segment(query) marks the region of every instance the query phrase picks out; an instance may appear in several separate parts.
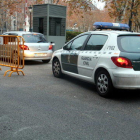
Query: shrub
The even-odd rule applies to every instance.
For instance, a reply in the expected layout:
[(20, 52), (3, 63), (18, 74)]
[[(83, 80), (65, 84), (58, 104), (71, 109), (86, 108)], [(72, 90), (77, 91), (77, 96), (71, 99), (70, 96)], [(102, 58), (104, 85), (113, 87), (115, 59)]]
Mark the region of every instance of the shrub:
[(76, 36), (82, 33), (80, 32), (68, 31), (66, 31), (66, 40), (67, 42)]

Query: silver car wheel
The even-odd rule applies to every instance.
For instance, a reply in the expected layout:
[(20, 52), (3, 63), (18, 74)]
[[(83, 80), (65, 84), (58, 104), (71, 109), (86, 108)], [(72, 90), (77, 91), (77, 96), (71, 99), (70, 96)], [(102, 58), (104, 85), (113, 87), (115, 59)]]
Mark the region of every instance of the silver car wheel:
[(102, 93), (106, 93), (108, 89), (108, 83), (109, 85), (108, 80), (108, 79), (106, 75), (104, 74), (102, 74), (98, 77), (97, 82), (97, 86), (98, 90)]

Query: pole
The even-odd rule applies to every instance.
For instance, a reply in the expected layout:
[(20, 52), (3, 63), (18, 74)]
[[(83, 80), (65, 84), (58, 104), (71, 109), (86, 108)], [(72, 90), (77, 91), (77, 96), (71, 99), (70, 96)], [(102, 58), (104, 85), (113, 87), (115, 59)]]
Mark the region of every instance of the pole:
[(15, 30), (15, 19), (14, 21), (14, 32)]
[(27, 13), (27, 2), (29, 1), (25, 0), (25, 29), (24, 29), (26, 32), (27, 21), (26, 23)]
[(30, 13), (30, 33), (31, 31), (31, 11)]

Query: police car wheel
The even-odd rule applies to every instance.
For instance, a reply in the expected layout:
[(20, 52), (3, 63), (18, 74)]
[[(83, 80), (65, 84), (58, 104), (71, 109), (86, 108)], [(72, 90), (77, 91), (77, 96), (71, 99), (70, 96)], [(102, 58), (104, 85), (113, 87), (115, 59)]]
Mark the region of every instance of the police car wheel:
[(109, 74), (107, 74), (109, 73), (104, 70), (102, 70), (97, 74), (96, 79), (96, 88), (98, 92), (99, 95), (103, 97), (109, 97), (110, 96), (113, 89), (113, 87), (111, 79)]
[(58, 78), (60, 78), (62, 76), (61, 67), (60, 63), (58, 59), (54, 59), (52, 63), (52, 67), (53, 75)]

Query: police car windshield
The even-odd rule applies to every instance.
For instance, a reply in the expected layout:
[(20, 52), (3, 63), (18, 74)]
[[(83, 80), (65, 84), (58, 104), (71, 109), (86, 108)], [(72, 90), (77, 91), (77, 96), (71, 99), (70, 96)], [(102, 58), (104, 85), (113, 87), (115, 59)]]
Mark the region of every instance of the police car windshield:
[(122, 35), (124, 36), (119, 36), (118, 39), (118, 45), (120, 50), (126, 52), (131, 52), (129, 53), (136, 52), (140, 52), (140, 36), (138, 35), (132, 35), (134, 36), (128, 35)]
[(23, 35), (22, 35), (26, 43), (47, 43), (47, 42), (43, 35), (39, 34), (25, 34)]

